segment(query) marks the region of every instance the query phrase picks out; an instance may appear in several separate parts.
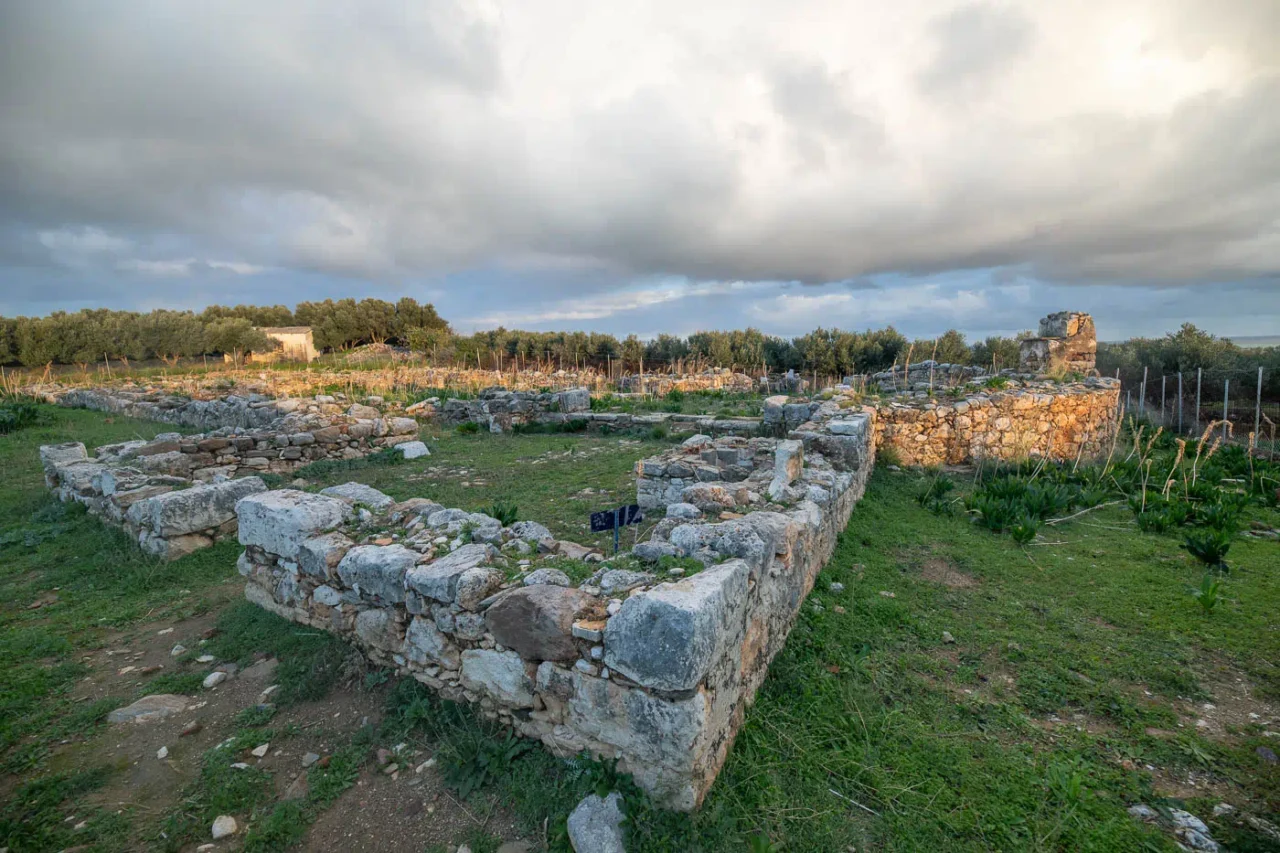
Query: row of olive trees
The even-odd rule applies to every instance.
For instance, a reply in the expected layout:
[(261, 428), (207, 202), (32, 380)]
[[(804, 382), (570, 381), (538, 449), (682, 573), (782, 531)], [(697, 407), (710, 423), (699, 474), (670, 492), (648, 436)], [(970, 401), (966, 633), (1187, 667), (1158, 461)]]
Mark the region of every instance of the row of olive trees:
[(533, 332), (500, 328), (464, 336), (451, 334), (448, 329), (422, 329), (409, 332), (408, 345), (436, 363), (502, 369), (532, 366), (572, 369), (587, 367), (628, 371), (722, 367), (751, 372), (796, 370), (832, 376), (881, 371), (909, 360), (917, 362), (932, 358), (942, 362), (1008, 367), (1017, 366), (1018, 340), (993, 336), (970, 346), (961, 333), (951, 330), (938, 338), (912, 341), (891, 327), (863, 332), (821, 328), (793, 339), (767, 335), (755, 329), (697, 332), (686, 337), (663, 334), (645, 342), (633, 335), (621, 339), (609, 334), (577, 332)]
[(284, 306), (212, 306), (199, 313), (160, 309), (145, 313), (103, 309), (59, 312), (43, 317), (0, 318), (0, 364), (18, 363), (31, 367), (52, 363), (86, 365), (107, 359), (121, 361), (160, 359), (173, 364), (179, 359), (209, 353), (226, 353), (238, 357), (246, 351), (268, 349), (273, 345), (256, 327), (311, 326), (318, 349), (340, 350), (364, 343), (406, 342), (410, 329), (449, 329), (430, 304), (421, 305), (410, 297), (394, 303), (373, 299), (348, 299), (301, 303), (292, 310)]

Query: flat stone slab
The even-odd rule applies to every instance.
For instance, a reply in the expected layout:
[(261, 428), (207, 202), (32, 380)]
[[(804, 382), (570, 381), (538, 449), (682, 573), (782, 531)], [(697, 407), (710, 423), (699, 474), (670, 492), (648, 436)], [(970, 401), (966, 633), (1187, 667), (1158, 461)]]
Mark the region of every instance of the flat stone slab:
[(162, 720), (185, 711), (192, 701), (188, 697), (171, 694), (155, 694), (140, 699), (128, 706), (111, 711), (107, 717), (107, 721), (112, 724), (129, 723), (147, 723)]
[(356, 482), (350, 482), (330, 487), (321, 490), (320, 494), (339, 498), (353, 504), (362, 504), (380, 511), (386, 509), (395, 503), (394, 499), (382, 492), (370, 486)]

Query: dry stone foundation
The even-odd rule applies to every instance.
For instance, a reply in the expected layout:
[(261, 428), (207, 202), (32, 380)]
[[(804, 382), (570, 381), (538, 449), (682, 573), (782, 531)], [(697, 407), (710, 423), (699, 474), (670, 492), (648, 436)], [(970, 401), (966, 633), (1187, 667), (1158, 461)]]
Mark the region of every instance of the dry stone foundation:
[(121, 527), (146, 551), (171, 561), (236, 533), (235, 501), (267, 487), (256, 473), (284, 474), (321, 459), (355, 459), (384, 448), (402, 446), (407, 457), (425, 454), (425, 445), (417, 441), (418, 423), (410, 417), (382, 417), (377, 409), (356, 404), (344, 414), (326, 414), (321, 409), (333, 405), (325, 401), (266, 401), (244, 398), (183, 402), (175, 404), (98, 390), (61, 394), (56, 402), (175, 423), (207, 425), (222, 418), (233, 423), (203, 434), (162, 433), (149, 441), (138, 440), (99, 447), (92, 458), (79, 442), (40, 448), (47, 484), (61, 500), (79, 502), (108, 523)]
[(1119, 429), (1119, 380), (1095, 378), (1073, 383), (1008, 380), (998, 388), (979, 388), (957, 397), (895, 402), (879, 407), (879, 448), (891, 448), (904, 464), (925, 466), (991, 460), (1012, 460), (1034, 457), (1068, 461), (1107, 452)]
[[(360, 646), (371, 658), (415, 677), (447, 698), (479, 704), (485, 714), (565, 755), (583, 751), (614, 760), (662, 804), (687, 811), (699, 805), (717, 775), (749, 704), (862, 492), (873, 465), (873, 412), (847, 410), (829, 401), (786, 439), (692, 438), (666, 455), (640, 463), (638, 494), (651, 511), (667, 510), (654, 535), (618, 564), (572, 543), (555, 541), (544, 526), (527, 520), (505, 527), (496, 519), (418, 499), (396, 504), (352, 486), (317, 495), (288, 490), (249, 495), (237, 507), (247, 598), (287, 618), (340, 634)], [(580, 556), (601, 563), (591, 578), (575, 587), (561, 570), (536, 567), (527, 554)], [(705, 568), (693, 574), (657, 569), (663, 556), (693, 557)], [(674, 490), (684, 465), (717, 476)], [(701, 501), (701, 488), (732, 490), (734, 512), (718, 499)]]

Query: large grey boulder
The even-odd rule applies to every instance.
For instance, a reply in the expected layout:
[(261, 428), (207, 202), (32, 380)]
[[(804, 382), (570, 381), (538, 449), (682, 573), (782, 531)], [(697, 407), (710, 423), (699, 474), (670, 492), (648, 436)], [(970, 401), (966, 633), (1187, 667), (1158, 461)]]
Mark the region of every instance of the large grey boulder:
[(550, 568), (542, 568), (533, 571), (522, 580), (523, 585), (530, 586), (547, 584), (556, 586), (567, 587), (572, 586), (572, 582), (569, 576), (560, 569)]
[(468, 570), (488, 563), (496, 554), (496, 550), (487, 544), (469, 543), (430, 563), (413, 568), (406, 576), (406, 583), (409, 588), (422, 595), (444, 603), (452, 603), (456, 597), (459, 578)]
[(625, 816), (621, 809), (622, 795), (614, 791), (605, 798), (592, 794), (583, 799), (569, 816), (567, 827), (569, 837), (575, 853), (625, 853), (624, 836), (622, 826)]
[(402, 653), (406, 658), (417, 663), (430, 665), (435, 664), (451, 670), (458, 670), (461, 661), (459, 651), (439, 629), (434, 620), (421, 616), (415, 616), (407, 628)]
[(356, 482), (350, 482), (329, 487), (321, 490), (320, 494), (336, 497), (353, 504), (361, 504), (379, 511), (384, 510), (396, 503), (394, 499), (382, 492), (368, 485)]
[(548, 528), (538, 522), (525, 520), (513, 523), (509, 528), (515, 538), (531, 543), (536, 543), (544, 539), (552, 538), (552, 534)]
[(503, 652), (481, 649), (468, 649), (462, 653), (461, 678), (464, 688), (484, 693), (502, 704), (518, 708), (533, 707), (533, 684), (526, 671), (524, 662), (517, 653), (510, 651)]
[(739, 618), (746, 601), (748, 565), (740, 560), (730, 560), (677, 583), (666, 583), (632, 596), (625, 601), (618, 613), (608, 620), (605, 633), (605, 664), (644, 686), (658, 690), (677, 691), (691, 690), (703, 680), (731, 633), (733, 620)]
[(571, 660), (577, 657), (577, 648), (572, 636), (573, 622), (597, 600), (578, 589), (546, 584), (521, 587), (507, 594), (485, 611), (485, 622), (497, 642), (515, 651), (523, 658), (531, 660)]
[(352, 508), (348, 503), (337, 498), (292, 490), (277, 490), (249, 496), (239, 501), (236, 506), (239, 528), (239, 541), (242, 545), (259, 547), (268, 552), (289, 559), (295, 559), (303, 541), (336, 528), (351, 516)]
[(402, 455), (405, 460), (410, 460), (422, 457), (426, 457), (430, 456), (430, 451), (426, 444), (418, 440), (413, 441), (404, 442), (394, 446), (394, 449)]
[(323, 580), (329, 580), (335, 577), (338, 565), (354, 544), (348, 537), (337, 531), (308, 539), (301, 543), (298, 550), (297, 559), (299, 570), (308, 575)]
[(385, 546), (364, 545), (351, 548), (341, 560), (337, 568), (338, 577), (349, 587), (358, 588), (362, 596), (370, 596), (388, 603), (402, 603), (405, 599), (405, 574), (416, 565), (419, 553), (397, 544)]
[(257, 476), (206, 485), (200, 485), (182, 490), (169, 492), (132, 503), (126, 516), (131, 522), (150, 529), (155, 534), (162, 537), (174, 537), (218, 527), (236, 518), (236, 506), (238, 501), (251, 495), (265, 493), (268, 487)]

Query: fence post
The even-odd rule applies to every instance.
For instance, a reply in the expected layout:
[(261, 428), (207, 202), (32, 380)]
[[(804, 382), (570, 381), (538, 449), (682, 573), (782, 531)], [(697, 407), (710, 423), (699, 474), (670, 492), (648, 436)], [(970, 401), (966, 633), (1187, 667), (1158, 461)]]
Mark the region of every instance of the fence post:
[(1177, 386), (1177, 403), (1178, 409), (1177, 428), (1180, 435), (1183, 430), (1183, 386), (1182, 382), (1183, 378), (1181, 370), (1177, 376), (1178, 381)]
[(1166, 393), (1167, 377), (1162, 373), (1161, 411), (1161, 426), (1165, 425), (1167, 422), (1166, 417), (1167, 413), (1166, 404)]
[(1255, 410), (1255, 427), (1254, 431), (1255, 439), (1255, 443), (1260, 434), (1261, 416), (1262, 389), (1263, 383), (1263, 366), (1258, 366), (1257, 392)]
[(1140, 416), (1145, 416), (1145, 402), (1148, 372), (1148, 368), (1144, 365), (1143, 376), (1140, 392)]
[(1223, 441), (1226, 442), (1228, 438), (1229, 420), (1229, 379), (1224, 379), (1223, 423)]
[(1197, 368), (1196, 396), (1195, 413), (1195, 431), (1198, 432), (1200, 416), (1201, 396), (1201, 390), (1202, 368)]

